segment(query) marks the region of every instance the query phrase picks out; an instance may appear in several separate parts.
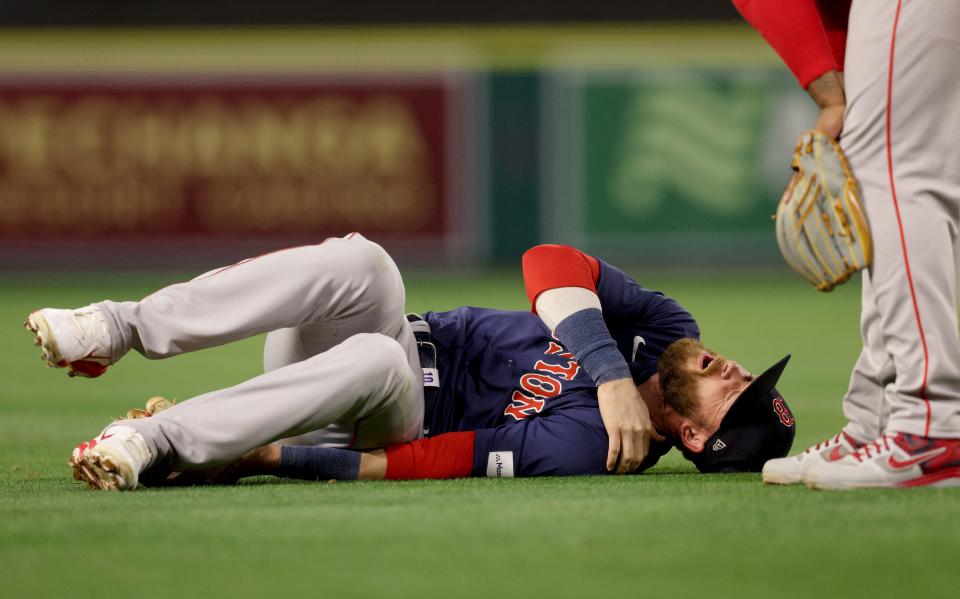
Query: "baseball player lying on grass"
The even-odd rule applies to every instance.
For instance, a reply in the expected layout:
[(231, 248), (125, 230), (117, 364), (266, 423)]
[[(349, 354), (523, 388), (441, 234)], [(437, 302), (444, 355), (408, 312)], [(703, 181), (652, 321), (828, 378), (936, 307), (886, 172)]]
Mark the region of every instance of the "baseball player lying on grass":
[(160, 290), (138, 302), (105, 301), (75, 310), (41, 309), (29, 315), (27, 323), (49, 364), (69, 369), (70, 374), (96, 378), (133, 348), (150, 359), (164, 358), (267, 332), (264, 356), (265, 373), (240, 384), (183, 401), (150, 417), (113, 422), (97, 437), (76, 447), (70, 460), (76, 476), (94, 488), (124, 490), (165, 481), (172, 473), (209, 472), (228, 463), (233, 476), (268, 473), (306, 479), (497, 477), (641, 472), (675, 445), (702, 471), (758, 471), (766, 460), (788, 454), (795, 431), (794, 418), (775, 387), (787, 357), (756, 378), (736, 363), (698, 344), (699, 329), (692, 316), (673, 300), (643, 287), (611, 265), (567, 246), (545, 245), (528, 250), (523, 259), (524, 280), (535, 313), (468, 307), (408, 319), (404, 313), (405, 291), (397, 266), (381, 247), (357, 234), (253, 258)]

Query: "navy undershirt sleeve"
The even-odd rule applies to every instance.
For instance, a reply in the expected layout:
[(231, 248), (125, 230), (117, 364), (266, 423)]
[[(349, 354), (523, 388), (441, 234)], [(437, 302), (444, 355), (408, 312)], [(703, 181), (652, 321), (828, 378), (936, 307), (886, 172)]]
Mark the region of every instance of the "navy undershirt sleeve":
[(307, 480), (356, 480), (359, 476), (361, 453), (353, 450), (312, 446), (282, 446), (280, 462), (275, 476)]
[(562, 344), (573, 353), (576, 360), (593, 379), (597, 386), (610, 381), (625, 378), (631, 378), (630, 369), (607, 328), (600, 310), (595, 308), (587, 308), (574, 313), (563, 320), (557, 326), (555, 332)]

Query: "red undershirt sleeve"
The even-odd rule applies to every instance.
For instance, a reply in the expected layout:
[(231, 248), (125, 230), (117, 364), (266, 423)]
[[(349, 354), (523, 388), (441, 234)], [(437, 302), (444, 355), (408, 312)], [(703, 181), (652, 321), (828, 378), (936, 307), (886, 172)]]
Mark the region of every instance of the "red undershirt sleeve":
[[(845, 25), (842, 37), (838, 34), (840, 25), (833, 16), (834, 9), (826, 10), (831, 16), (831, 22), (827, 25), (819, 9), (817, 0), (733, 0), (734, 5), (742, 15), (764, 38), (779, 55), (804, 89), (816, 78), (830, 70), (843, 71), (842, 47), (845, 43)], [(839, 53), (836, 44), (840, 44)]]
[(469, 476), (473, 467), (475, 432), (446, 433), (433, 437), (396, 445), (386, 448), (387, 465), (385, 479), (394, 480), (462, 478)]
[(845, 49), (851, 0), (817, 0), (818, 7), (830, 47), (836, 63), (842, 69), (845, 59)]
[(575, 248), (563, 245), (543, 244), (534, 247), (525, 252), (522, 259), (522, 268), (527, 295), (535, 312), (535, 304), (537, 296), (546, 290), (564, 287), (580, 287), (596, 292), (596, 286), (600, 272), (599, 261)]

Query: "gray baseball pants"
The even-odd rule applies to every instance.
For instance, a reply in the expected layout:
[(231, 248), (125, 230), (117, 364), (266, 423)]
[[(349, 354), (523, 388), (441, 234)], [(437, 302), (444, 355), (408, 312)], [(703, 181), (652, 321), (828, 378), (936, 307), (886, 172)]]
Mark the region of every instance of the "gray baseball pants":
[(132, 348), (150, 359), (165, 358), (268, 332), (264, 354), (265, 373), (240, 384), (191, 398), (153, 417), (123, 422), (139, 431), (156, 450), (157, 460), (176, 470), (198, 469), (230, 461), (257, 447), (274, 441), (369, 449), (419, 438), (423, 419), (422, 379), (414, 336), (404, 314), (405, 290), (396, 264), (380, 246), (355, 233), (343, 238), (331, 238), (320, 244), (279, 251), (210, 272), (190, 281), (166, 287), (138, 302), (100, 302), (110, 328), (114, 362)]
[(957, 260), (954, 250), (960, 225), (960, 4), (954, 0), (854, 0), (849, 21), (845, 70), (847, 109), (841, 142), (860, 185), (874, 245), (874, 265), (863, 275), (861, 330), (863, 348), (853, 372), (844, 404), (848, 434), (866, 442), (889, 430), (939, 438), (960, 438), (960, 340), (957, 316)]

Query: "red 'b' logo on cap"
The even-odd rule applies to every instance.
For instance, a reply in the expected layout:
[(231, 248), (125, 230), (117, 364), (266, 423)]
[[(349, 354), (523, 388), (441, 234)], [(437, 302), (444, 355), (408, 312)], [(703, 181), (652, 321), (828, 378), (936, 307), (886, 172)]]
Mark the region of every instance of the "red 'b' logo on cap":
[(792, 414), (782, 398), (778, 396), (773, 400), (773, 408), (783, 425), (788, 427), (794, 424), (795, 420), (794, 416)]

